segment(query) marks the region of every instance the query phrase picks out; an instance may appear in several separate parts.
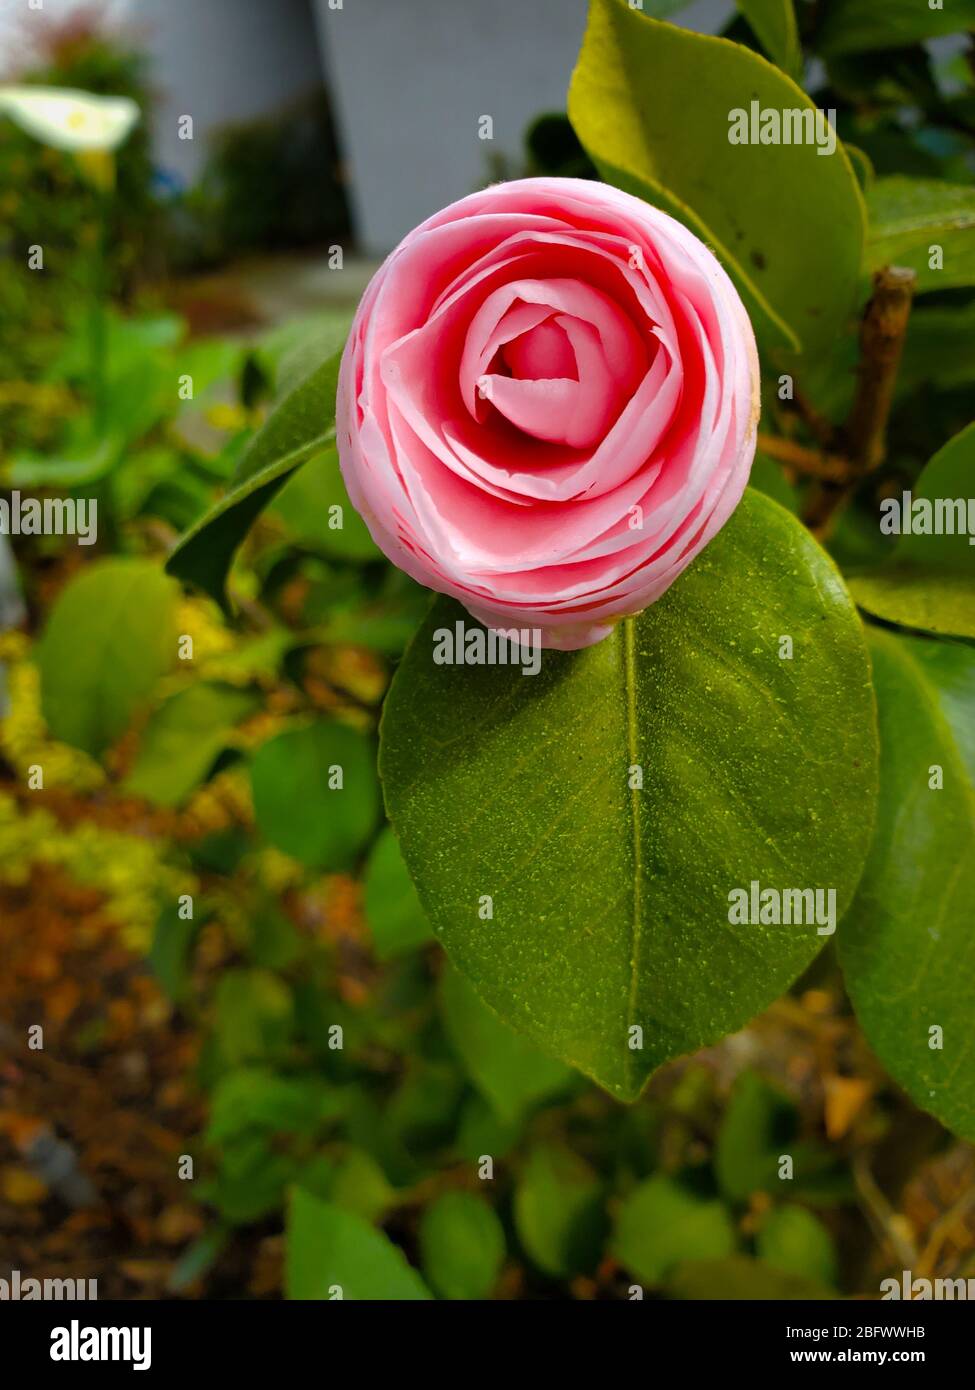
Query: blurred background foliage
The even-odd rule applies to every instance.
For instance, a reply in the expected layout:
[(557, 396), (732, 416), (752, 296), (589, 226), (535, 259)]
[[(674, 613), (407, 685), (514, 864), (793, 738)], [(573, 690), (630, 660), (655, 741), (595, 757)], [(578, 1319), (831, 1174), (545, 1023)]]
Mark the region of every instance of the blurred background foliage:
[[(221, 491), (250, 437), (313, 344), (342, 341), (357, 292), (283, 326), (255, 324), (234, 298), (203, 309), (188, 274), (251, 253), (350, 241), (340, 177), (321, 179), (321, 162), (338, 171), (328, 109), (314, 104), (225, 134), (199, 187), (179, 194), (155, 180), (143, 123), (118, 153), (114, 190), (95, 190), (76, 160), (0, 122), (0, 465), (3, 488), (99, 499), (98, 546), (50, 536), (16, 539), (18, 581), (5, 571), (0, 659), (0, 1048), (41, 1022), (45, 1047), (0, 1064), (0, 1263), (37, 1274), (99, 1278), (99, 1296), (326, 1297), (321, 1250), (340, 1251), (346, 1297), (625, 1298), (636, 1283), (651, 1297), (793, 1297), (875, 1293), (884, 1274), (975, 1276), (975, 1157), (899, 1093), (869, 1053), (846, 1001), (831, 948), (792, 992), (743, 1032), (658, 1072), (640, 1103), (626, 1109), (507, 1030), (448, 966), (432, 939), (382, 811), (373, 755), (382, 697), (427, 596), (382, 559), (347, 501), (331, 447), (291, 479), (249, 536), (233, 572), (234, 618), (162, 577), (160, 559)], [(882, 21), (855, 49), (817, 44), (817, 6), (798, 8), (819, 71), (818, 105), (835, 106), (868, 190), (875, 175), (909, 174), (958, 183), (972, 179), (975, 121), (972, 44), (942, 67), (921, 41), (885, 47)], [(891, 436), (903, 482), (973, 414), (973, 289), (926, 291), (916, 309)], [(131, 96), (147, 111), (154, 97), (141, 56), (92, 26), (70, 30), (23, 80)], [(489, 173), (594, 173), (562, 113), (545, 113), (526, 133), (525, 167)], [(91, 250), (106, 218), (101, 406), (90, 381)], [(871, 496), (845, 518), (835, 543), (868, 558), (878, 544)], [(791, 481), (765, 459), (756, 480), (794, 506)], [(47, 258), (43, 275), (23, 269), (40, 226)], [(331, 768), (347, 770), (342, 817), (335, 816)], [(743, 15), (729, 33), (759, 46)], [(792, 1154), (798, 1176), (781, 1181), (782, 1154)]]

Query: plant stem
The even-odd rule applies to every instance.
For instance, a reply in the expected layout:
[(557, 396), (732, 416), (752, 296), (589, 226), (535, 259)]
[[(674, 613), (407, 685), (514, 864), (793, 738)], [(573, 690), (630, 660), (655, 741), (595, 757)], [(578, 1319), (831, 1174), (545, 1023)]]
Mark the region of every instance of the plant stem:
[(96, 436), (100, 436), (105, 420), (105, 384), (106, 320), (104, 299), (105, 291), (105, 254), (107, 207), (106, 200), (98, 194), (98, 216), (96, 234), (90, 261), (89, 358), (90, 387), (92, 399), (94, 429)]
[(886, 455), (886, 431), (916, 283), (916, 274), (911, 270), (899, 267), (886, 267), (874, 273), (873, 292), (862, 318), (859, 339), (860, 349), (855, 396), (848, 419), (841, 432), (843, 451), (850, 464), (850, 472), (845, 482), (822, 481), (812, 490), (802, 517), (814, 533), (825, 534), (854, 487), (862, 478), (879, 467)]
[(859, 473), (873, 471), (883, 462), (886, 451), (886, 431), (916, 283), (916, 276), (912, 270), (888, 266), (874, 275), (874, 291), (861, 324), (857, 388), (850, 416), (844, 431), (849, 455)]
[(796, 384), (794, 398), (795, 408), (812, 435), (824, 450), (832, 450), (836, 443), (837, 430), (834, 424), (819, 412), (807, 398), (800, 388)]
[(780, 436), (758, 435), (757, 446), (759, 452), (794, 469), (798, 473), (824, 481), (839, 483), (847, 481), (851, 473), (851, 463), (843, 455), (812, 449)]
[(912, 1269), (916, 1267), (917, 1251), (887, 1199), (872, 1176), (865, 1153), (859, 1152), (853, 1158), (851, 1167), (855, 1185), (862, 1204), (878, 1238), (885, 1239), (903, 1268)]

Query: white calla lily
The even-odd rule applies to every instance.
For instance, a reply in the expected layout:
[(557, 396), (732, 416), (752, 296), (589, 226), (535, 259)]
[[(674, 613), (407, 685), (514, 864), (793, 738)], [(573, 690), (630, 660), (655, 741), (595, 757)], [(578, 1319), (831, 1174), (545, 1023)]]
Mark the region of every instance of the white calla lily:
[(40, 86), (0, 86), (0, 113), (5, 113), (30, 135), (47, 145), (70, 152), (97, 151), (113, 151), (126, 139), (141, 114), (138, 105), (128, 98), (99, 96), (84, 91)]

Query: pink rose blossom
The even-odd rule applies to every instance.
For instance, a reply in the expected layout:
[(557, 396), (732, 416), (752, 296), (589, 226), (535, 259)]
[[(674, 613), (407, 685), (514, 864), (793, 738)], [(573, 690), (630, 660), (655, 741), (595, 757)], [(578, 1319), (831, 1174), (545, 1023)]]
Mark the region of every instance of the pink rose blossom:
[(577, 179), (541, 178), (502, 183), (450, 205), (409, 234), (376, 273), (362, 298), (343, 357), (338, 387), (337, 438), (348, 493), (384, 554), (420, 583), (459, 599), (478, 620), (492, 627), (539, 627), (544, 645), (570, 650), (607, 636), (614, 622), (655, 602), (729, 517), (745, 489), (754, 452), (759, 408), (758, 360), (750, 320), (729, 278), (699, 238), (663, 212), (606, 184)]

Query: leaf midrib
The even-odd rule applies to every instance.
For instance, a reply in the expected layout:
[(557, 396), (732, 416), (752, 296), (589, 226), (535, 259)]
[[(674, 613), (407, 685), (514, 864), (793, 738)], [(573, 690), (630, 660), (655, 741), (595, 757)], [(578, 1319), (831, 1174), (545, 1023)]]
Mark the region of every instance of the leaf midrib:
[(629, 790), (633, 864), (633, 888), (631, 930), (631, 971), (627, 1013), (627, 1026), (624, 1044), (624, 1083), (629, 1091), (632, 1086), (632, 1066), (633, 1050), (630, 1045), (630, 1032), (637, 1010), (639, 982), (639, 956), (641, 940), (643, 909), (643, 866), (640, 799), (640, 790), (632, 786), (632, 779), (629, 769), (639, 764), (636, 681), (635, 620), (628, 616), (622, 622), (622, 670), (625, 700), (627, 749), (628, 753), (627, 779)]

